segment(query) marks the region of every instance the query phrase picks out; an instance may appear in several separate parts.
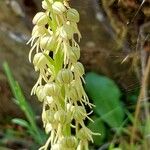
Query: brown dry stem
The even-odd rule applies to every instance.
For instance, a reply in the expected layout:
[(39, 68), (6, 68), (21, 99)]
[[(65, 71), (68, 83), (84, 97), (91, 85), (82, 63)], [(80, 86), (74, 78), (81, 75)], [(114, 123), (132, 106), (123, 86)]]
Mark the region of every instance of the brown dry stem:
[[(147, 97), (147, 93), (148, 85), (150, 70), (150, 56), (148, 59), (147, 67), (146, 65), (145, 71), (142, 78), (142, 83), (140, 92), (137, 103), (136, 107), (135, 114), (134, 122), (132, 131), (130, 143), (132, 147), (133, 144), (135, 139), (135, 132), (137, 127), (138, 119), (138, 118), (140, 111), (141, 102), (144, 101), (146, 102), (148, 98)], [(148, 116), (146, 117), (149, 117), (149, 113)]]

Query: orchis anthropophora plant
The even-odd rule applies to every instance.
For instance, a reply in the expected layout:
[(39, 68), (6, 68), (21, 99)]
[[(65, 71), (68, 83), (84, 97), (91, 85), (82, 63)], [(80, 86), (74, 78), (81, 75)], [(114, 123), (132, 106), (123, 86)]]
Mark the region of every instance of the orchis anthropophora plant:
[(32, 32), (32, 36), (29, 42), (32, 47), (29, 54), (29, 59), (31, 62), (31, 55), (34, 49), (36, 50), (33, 60), (35, 71), (39, 71), (39, 77), (31, 93), (37, 95), (39, 101), (43, 103), (43, 107), (42, 118), (44, 126), (46, 133), (50, 135), (47, 141), (44, 146), (39, 149), (41, 150), (45, 150), (49, 149), (54, 150), (88, 150), (88, 142), (93, 141), (92, 136), (93, 132), (85, 126), (84, 121), (87, 118), (91, 120), (88, 116), (90, 113), (87, 114), (85, 107), (86, 104), (92, 109), (92, 105), (89, 101), (82, 84), (84, 81), (83, 77), (84, 73), (84, 68), (82, 64), (78, 61), (80, 57), (80, 48), (74, 37), (76, 35), (79, 42), (81, 37), (77, 24), (79, 21), (79, 15), (78, 11), (70, 7), (67, 0), (45, 0), (42, 2), (42, 6), (45, 11), (43, 12), (38, 12), (33, 19), (33, 24), (35, 25)]

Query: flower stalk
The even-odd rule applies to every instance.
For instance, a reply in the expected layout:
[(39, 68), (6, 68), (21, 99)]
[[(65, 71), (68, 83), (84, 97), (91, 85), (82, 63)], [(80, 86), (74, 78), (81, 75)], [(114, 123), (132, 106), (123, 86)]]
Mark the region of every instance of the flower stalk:
[(35, 25), (32, 31), (32, 36), (28, 43), (31, 43), (32, 47), (29, 54), (29, 59), (31, 63), (31, 55), (35, 49), (35, 52), (32, 63), (33, 62), (35, 69), (35, 71), (39, 72), (39, 77), (30, 94), (36, 94), (40, 102), (43, 103), (42, 119), (43, 123), (46, 133), (50, 135), (47, 141), (44, 146), (39, 149), (42, 150), (46, 150), (50, 148), (52, 150), (88, 150), (88, 142), (91, 141), (93, 142), (92, 136), (93, 132), (85, 126), (84, 121), (87, 118), (91, 120), (88, 116), (89, 114), (86, 112), (85, 105), (88, 105), (91, 109), (93, 105), (90, 103), (82, 85), (84, 81), (83, 76), (85, 74), (83, 65), (79, 62), (80, 54), (80, 48), (75, 37), (76, 35), (79, 43), (81, 35), (79, 30), (77, 24), (80, 20), (78, 11), (70, 7), (67, 0), (42, 0), (42, 6), (45, 12), (38, 12), (33, 19), (33, 24)]

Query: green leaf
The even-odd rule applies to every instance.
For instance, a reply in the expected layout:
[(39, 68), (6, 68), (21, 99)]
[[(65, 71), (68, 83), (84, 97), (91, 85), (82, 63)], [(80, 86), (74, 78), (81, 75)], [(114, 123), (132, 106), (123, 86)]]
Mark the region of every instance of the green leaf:
[(28, 128), (30, 127), (29, 123), (26, 121), (22, 119), (18, 118), (14, 118), (13, 120), (12, 118), (12, 122), (23, 127)]
[(101, 145), (103, 140), (105, 137), (105, 135), (106, 133), (104, 124), (101, 118), (93, 117), (95, 118), (91, 118), (95, 121), (94, 122), (90, 122), (88, 125), (88, 128), (91, 129), (92, 132), (102, 134), (100, 135), (93, 135), (94, 144), (98, 146), (100, 146)]
[(121, 93), (119, 89), (115, 83), (110, 79), (104, 76), (101, 76), (95, 73), (90, 72), (92, 73), (87, 73), (86, 78), (85, 77), (86, 83), (85, 88), (89, 96), (93, 101), (93, 102), (96, 106), (95, 111), (97, 114), (101, 116), (101, 117), (110, 127), (115, 128), (120, 127), (123, 121), (124, 117), (124, 111), (122, 106), (119, 100), (120, 98)]
[[(16, 81), (15, 80), (9, 67), (7, 62), (5, 62), (4, 64), (3, 62), (3, 67), (7, 77), (12, 91), (14, 95), (16, 104), (18, 104), (18, 105), (20, 108), (24, 113), (30, 125), (31, 126), (27, 129), (31, 132), (34, 133), (33, 139), (34, 137), (35, 141), (41, 145), (44, 141), (42, 138), (41, 134), (40, 129), (36, 124), (36, 119), (35, 121), (36, 116), (32, 109), (30, 105), (25, 98), (25, 97), (21, 88), (18, 82)], [(22, 122), (17, 122), (20, 123)], [(24, 124), (25, 126), (25, 121)]]

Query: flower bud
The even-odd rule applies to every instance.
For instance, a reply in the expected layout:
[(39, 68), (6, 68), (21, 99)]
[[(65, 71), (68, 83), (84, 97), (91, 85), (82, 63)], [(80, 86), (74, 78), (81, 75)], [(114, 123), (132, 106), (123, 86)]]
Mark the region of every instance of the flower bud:
[(36, 94), (38, 98), (39, 101), (42, 102), (43, 102), (43, 101), (45, 97), (45, 93), (43, 91), (44, 86), (38, 86), (36, 90)]
[(74, 67), (72, 71), (80, 77), (85, 73), (84, 68), (82, 64), (83, 63), (77, 62), (74, 66)]
[(37, 13), (33, 19), (32, 23), (33, 21), (33, 24), (36, 24), (40, 26), (40, 25), (44, 25), (47, 24), (48, 20), (47, 16), (44, 12), (41, 12)]
[(44, 87), (44, 91), (46, 96), (58, 96), (59, 92), (60, 92), (60, 88), (57, 84), (53, 82), (54, 83), (47, 83)]
[(73, 79), (73, 72), (72, 74), (71, 70), (67, 69), (63, 69), (60, 71), (59, 72), (57, 76), (57, 81), (60, 83), (65, 84), (69, 84)]
[(34, 55), (33, 62), (34, 65), (36, 70), (40, 70), (39, 69), (44, 67), (46, 64), (48, 60), (47, 59), (43, 53), (38, 53)]
[(79, 14), (77, 10), (73, 9), (70, 8), (67, 12), (67, 19), (72, 22), (77, 22), (75, 23), (79, 22)]
[(45, 36), (41, 38), (40, 43), (40, 47), (45, 50), (53, 50), (53, 49), (55, 42), (53, 38), (53, 36)]
[(71, 148), (75, 149), (76, 148), (78, 143), (77, 139), (73, 136), (70, 136), (62, 138), (60, 142), (61, 146), (67, 149)]
[(52, 8), (54, 12), (55, 13), (60, 15), (66, 11), (66, 9), (62, 2), (59, 2), (57, 1), (53, 3)]

